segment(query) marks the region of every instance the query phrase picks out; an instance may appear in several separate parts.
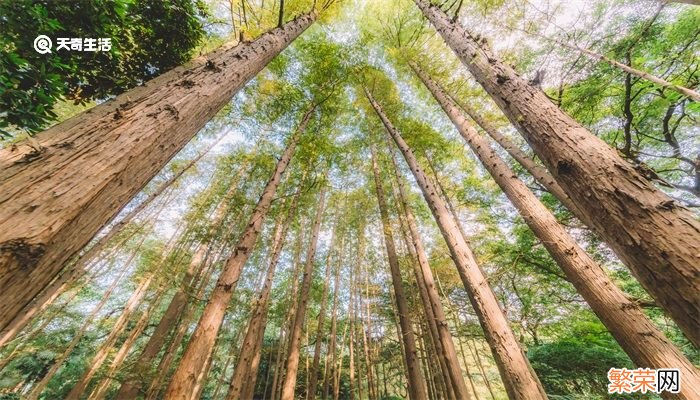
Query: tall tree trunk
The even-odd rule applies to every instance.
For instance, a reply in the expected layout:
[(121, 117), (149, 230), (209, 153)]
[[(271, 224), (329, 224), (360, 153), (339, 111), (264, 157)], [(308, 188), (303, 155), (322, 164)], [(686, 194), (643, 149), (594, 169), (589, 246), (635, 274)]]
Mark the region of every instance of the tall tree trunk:
[(501, 375), (511, 399), (546, 399), (547, 397), (537, 377), (532, 369), (515, 336), (471, 250), (460, 233), (457, 223), (448, 210), (443, 201), (437, 194), (435, 186), (428, 178), (411, 150), (370, 93), (365, 89), (367, 97), (385, 127), (403, 154), (420, 187), (447, 244), (461, 279), (496, 359)]
[(469, 393), (462, 375), (458, 356), (454, 346), (454, 342), (448, 326), (447, 321), (434, 280), (425, 249), (415, 218), (408, 203), (406, 190), (401, 176), (398, 169), (398, 165), (393, 148), (389, 147), (394, 174), (398, 188), (397, 199), (401, 205), (401, 209), (405, 217), (406, 224), (408, 228), (412, 242), (408, 247), (411, 254), (415, 259), (419, 281), (425, 288), (425, 293), (427, 298), (426, 317), (432, 317), (437, 333), (436, 338), (439, 343), (436, 347), (438, 351), (438, 357), (442, 357), (447, 368), (449, 379), (457, 399), (470, 399)]
[[(331, 323), (330, 342), (327, 354), (331, 354), (330, 367), (328, 369), (328, 373), (324, 376), (323, 395), (322, 399), (325, 400), (328, 398), (331, 382), (332, 380), (334, 388), (335, 386), (336, 363), (337, 361), (336, 355), (337, 337), (337, 321), (339, 294), (339, 287), (340, 271), (343, 260), (343, 246), (341, 242), (341, 250), (338, 256), (339, 258), (336, 267), (334, 280), (333, 303), (331, 314)], [(328, 366), (328, 357), (326, 357), (326, 363)]]
[(239, 356), (235, 366), (226, 398), (232, 400), (247, 397), (242, 395), (248, 388), (248, 392), (254, 388), (257, 377), (257, 366), (254, 360), (259, 354), (261, 349), (267, 315), (272, 282), (282, 251), (289, 227), (294, 217), (301, 189), (294, 196), (286, 215), (280, 218), (275, 229), (272, 244), (272, 250), (267, 273), (263, 287), (260, 291), (257, 299), (255, 308), (251, 315)]
[(318, 384), (321, 346), (323, 342), (326, 315), (327, 301), (333, 261), (332, 256), (334, 252), (334, 243), (332, 241), (329, 249), (326, 262), (326, 268), (324, 282), (320, 304), (320, 310), (316, 320), (318, 325), (317, 328), (314, 349), (314, 354), (309, 375), (309, 384), (307, 387), (306, 400), (312, 400), (317, 398), (316, 394)]
[(82, 248), (231, 98), (244, 85), (316, 20), (316, 11), (299, 17), (251, 42), (244, 42), (234, 47), (228, 45), (183, 67), (176, 68), (120, 96), (40, 133), (36, 139), (41, 149), (29, 151), (30, 146), (0, 150), (0, 272), (0, 329), (4, 328), (61, 270), (66, 260)]
[(298, 303), (293, 326), (290, 335), (288, 354), (286, 361), (286, 374), (282, 385), (281, 400), (293, 400), (295, 397), (295, 391), (297, 376), (300, 354), (300, 346), (301, 338), (309, 297), (312, 280), (313, 266), (317, 249), (318, 237), (325, 206), (326, 187), (324, 184), (321, 189), (310, 242), (306, 256), (304, 272)]
[(669, 368), (679, 368), (684, 379), (684, 393), (679, 394), (677, 398), (690, 399), (691, 393), (700, 392), (700, 375), (696, 369), (647, 317), (638, 305), (632, 302), (610, 279), (600, 265), (589, 256), (557, 221), (555, 217), (524, 184), (490, 146), (487, 140), (474, 129), (442, 89), (416, 66), (415, 71), (484, 166), (515, 207), (579, 293), (586, 301), (637, 366), (656, 369)]
[(290, 138), (286, 147), (252, 214), (246, 227), (234, 249), (232, 254), (226, 263), (187, 347), (166, 391), (166, 397), (174, 399), (186, 399), (190, 397), (194, 387), (200, 382), (198, 374), (206, 364), (213, 350), (218, 332), (242, 269), (252, 252), (264, 220), (283, 174), (291, 160), (301, 133), (303, 132), (315, 109), (315, 105), (305, 113), (299, 126)]
[(700, 223), (690, 211), (676, 203), (645, 178), (603, 141), (595, 136), (551, 102), (543, 92), (531, 86), (511, 68), (498, 60), (494, 54), (428, 0), (413, 0), (476, 79), (491, 96), (527, 141), (557, 181), (581, 211), (583, 221), (606, 241), (660, 306), (667, 311), (684, 333), (696, 346), (700, 347), (700, 268)]
[[(276, 400), (281, 391), (281, 385), (284, 372), (284, 364), (281, 357), (286, 356), (286, 345), (294, 323), (293, 318), (296, 312), (296, 301), (290, 301), (289, 308), (285, 320), (280, 330), (280, 334), (278, 342), (278, 350), (275, 365), (275, 373), (273, 378), (271, 399)], [(298, 293), (299, 275), (302, 267), (301, 258), (302, 248), (304, 236), (304, 223), (300, 223), (298, 228), (292, 265), (294, 265), (294, 271), (292, 277), (292, 284), (286, 298), (293, 299), (298, 299)]]
[(401, 338), (404, 344), (404, 356), (406, 361), (409, 397), (413, 400), (427, 399), (427, 390), (425, 380), (421, 372), (408, 305), (404, 291), (398, 259), (396, 252), (394, 239), (386, 201), (382, 184), (374, 147), (372, 147), (372, 168), (374, 175), (376, 193), (382, 222), (384, 239), (395, 297), (401, 331)]

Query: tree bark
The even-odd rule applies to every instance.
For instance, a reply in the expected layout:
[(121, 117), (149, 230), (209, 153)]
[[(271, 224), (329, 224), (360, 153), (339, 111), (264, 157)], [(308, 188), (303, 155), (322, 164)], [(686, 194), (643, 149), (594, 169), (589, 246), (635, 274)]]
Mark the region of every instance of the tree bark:
[(617, 154), (615, 150), (595, 136), (551, 102), (543, 92), (531, 86), (512, 69), (496, 58), (494, 54), (428, 0), (413, 0), (480, 84), (491, 96), (509, 119), (525, 138), (559, 184), (581, 210), (583, 221), (607, 242), (642, 285), (673, 319), (684, 333), (696, 346), (700, 347), (700, 228), (700, 223), (689, 210), (679, 205), (657, 188)]
[(435, 187), (418, 163), (413, 153), (371, 94), (365, 89), (367, 97), (389, 134), (400, 149), (419, 185), (446, 242), (461, 279), (489, 343), (510, 398), (531, 400), (547, 398), (539, 380), (532, 369), (515, 336), (471, 250), (459, 231), (457, 223), (450, 214), (442, 199), (438, 195)]
[(234, 47), (228, 45), (185, 66), (176, 68), (120, 96), (40, 133), (36, 138), (41, 150), (27, 150), (28, 146), (0, 151), (0, 329), (4, 328), (60, 271), (66, 261), (86, 244), (204, 125), (242, 87), (290, 43), (316, 20), (316, 11), (299, 17), (251, 42), (244, 42)]
[(394, 291), (401, 332), (401, 338), (404, 344), (404, 356), (406, 361), (409, 397), (413, 400), (427, 399), (427, 391), (425, 379), (421, 372), (409, 310), (403, 286), (398, 258), (396, 252), (394, 239), (386, 201), (382, 184), (374, 147), (372, 147), (372, 168), (374, 176), (376, 192), (383, 229), (383, 234)]
[[(337, 322), (339, 294), (339, 287), (340, 271), (342, 263), (343, 251), (343, 246), (341, 242), (341, 251), (338, 256), (339, 258), (335, 271), (333, 295), (333, 304), (331, 314), (331, 322), (330, 343), (327, 354), (331, 354), (331, 368), (327, 368), (328, 372), (324, 377), (323, 394), (322, 400), (326, 400), (328, 398), (331, 382), (332, 380), (334, 389), (337, 388), (335, 381), (336, 367), (337, 358), (336, 357), (337, 335)], [(326, 357), (326, 365), (328, 365), (328, 357)]]
[(518, 211), (524, 220), (581, 295), (638, 367), (657, 369), (670, 368), (679, 368), (684, 379), (684, 391), (677, 396), (669, 395), (668, 398), (691, 399), (693, 393), (700, 392), (700, 373), (647, 317), (638, 305), (632, 302), (610, 279), (600, 265), (589, 256), (557, 221), (555, 217), (524, 184), (490, 146), (487, 140), (474, 129), (461, 114), (458, 108), (437, 84), (428, 77), (420, 68), (415, 68), (416, 73), (431, 93), (484, 166)]
[(312, 280), (313, 266), (315, 257), (317, 250), (318, 238), (320, 227), (325, 205), (326, 188), (324, 184), (321, 189), (310, 242), (306, 256), (304, 271), (299, 299), (289, 343), (288, 354), (286, 361), (286, 374), (282, 385), (281, 400), (295, 400), (295, 391), (300, 354), (300, 345), (303, 326), (306, 314)]
[(174, 399), (188, 399), (194, 389), (200, 382), (199, 373), (206, 364), (213, 350), (216, 338), (243, 267), (252, 252), (265, 217), (269, 209), (282, 176), (291, 160), (300, 136), (305, 129), (315, 109), (314, 105), (305, 113), (299, 126), (290, 138), (287, 145), (250, 218), (246, 227), (234, 249), (232, 254), (226, 263), (187, 347), (166, 391), (166, 397)]

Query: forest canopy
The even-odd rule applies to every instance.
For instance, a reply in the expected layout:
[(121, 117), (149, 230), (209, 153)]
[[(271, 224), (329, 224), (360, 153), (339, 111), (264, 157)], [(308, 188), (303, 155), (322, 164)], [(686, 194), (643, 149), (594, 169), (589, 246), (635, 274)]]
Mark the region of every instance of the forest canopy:
[[(700, 8), (695, 1), (635, 0), (158, 0), (0, 1), (0, 399), (476, 399), (698, 399), (700, 380)], [(57, 38), (111, 38), (111, 47), (98, 51), (56, 50)], [(37, 35), (53, 40), (52, 52), (36, 51)]]

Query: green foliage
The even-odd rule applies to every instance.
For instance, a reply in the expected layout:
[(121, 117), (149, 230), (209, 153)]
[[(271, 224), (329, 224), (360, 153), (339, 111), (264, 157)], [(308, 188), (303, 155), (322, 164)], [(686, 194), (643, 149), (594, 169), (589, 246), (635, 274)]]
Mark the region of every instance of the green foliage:
[(529, 348), (528, 357), (548, 394), (560, 396), (566, 399), (606, 399), (611, 398), (607, 392), (607, 372), (609, 368), (633, 368), (629, 359), (620, 348), (601, 323), (590, 317), (586, 320), (580, 320), (568, 326), (562, 326), (558, 329), (564, 330), (556, 340)]
[[(8, 128), (22, 129), (31, 133), (39, 131), (58, 117), (51, 108), (62, 98), (81, 105), (91, 100), (101, 100), (125, 91), (188, 60), (204, 34), (201, 22), (204, 8), (200, 0), (86, 0), (75, 2), (20, 0), (0, 2), (0, 20), (4, 28), (0, 33), (0, 70), (4, 71), (0, 78), (0, 134), (9, 136)], [(111, 38), (113, 48), (108, 52), (56, 51), (57, 38)], [(54, 44), (51, 54), (38, 54), (33, 46), (34, 37), (41, 34), (49, 36)]]

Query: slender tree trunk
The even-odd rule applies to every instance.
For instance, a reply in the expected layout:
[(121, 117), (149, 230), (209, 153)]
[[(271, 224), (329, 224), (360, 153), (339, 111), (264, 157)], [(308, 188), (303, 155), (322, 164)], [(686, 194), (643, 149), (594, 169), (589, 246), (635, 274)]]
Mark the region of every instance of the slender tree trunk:
[(340, 275), (340, 270), (343, 260), (343, 242), (341, 242), (341, 250), (338, 255), (338, 259), (335, 270), (333, 300), (333, 304), (331, 314), (331, 322), (330, 343), (328, 349), (326, 360), (326, 365), (328, 365), (328, 355), (332, 355), (330, 362), (331, 368), (328, 369), (328, 373), (324, 376), (323, 395), (322, 399), (325, 400), (328, 398), (331, 381), (335, 380), (336, 365), (337, 327), (338, 300), (338, 290)]
[(259, 354), (263, 340), (272, 282), (282, 251), (289, 227), (294, 216), (301, 191), (298, 191), (294, 196), (285, 218), (279, 220), (274, 231), (272, 250), (267, 273), (263, 287), (259, 293), (255, 307), (246, 330), (246, 334), (241, 349), (231, 380), (228, 393), (226, 397), (232, 400), (247, 397), (240, 395), (248, 389), (254, 388), (257, 377), (257, 366), (254, 360)]
[(451, 21), (446, 14), (427, 0), (413, 0), (476, 79), (491, 96), (527, 141), (557, 181), (581, 211), (583, 221), (606, 241), (660, 306), (673, 318), (683, 332), (696, 346), (700, 347), (700, 268), (700, 223), (689, 210), (679, 205), (657, 188), (617, 154), (615, 150), (595, 136), (551, 102), (542, 91), (532, 87), (511, 68), (496, 58), (492, 51), (481, 45), (462, 27)]
[[(293, 318), (296, 312), (296, 301), (291, 301), (289, 305), (289, 309), (283, 325), (280, 330), (280, 334), (278, 342), (278, 351), (275, 364), (275, 373), (273, 378), (271, 399), (276, 400), (281, 391), (282, 378), (284, 374), (284, 364), (282, 361), (283, 354), (286, 355), (286, 348), (287, 340), (292, 330)], [(297, 232), (294, 254), (293, 259), (294, 270), (292, 278), (292, 285), (288, 294), (287, 298), (294, 299), (298, 299), (298, 291), (299, 275), (301, 271), (302, 264), (300, 260), (301, 256), (304, 234), (302, 228), (305, 224), (301, 223)]]
[(433, 318), (436, 334), (438, 357), (442, 357), (448, 372), (446, 376), (450, 381), (457, 399), (470, 399), (469, 393), (462, 375), (458, 356), (454, 346), (454, 342), (448, 326), (447, 321), (434, 280), (425, 249), (415, 218), (408, 203), (406, 190), (398, 169), (398, 165), (393, 148), (388, 147), (398, 188), (397, 199), (401, 205), (412, 241), (412, 246), (408, 244), (409, 251), (417, 263), (413, 263), (417, 269), (416, 274), (425, 289), (426, 302), (426, 318)]
[(289, 348), (286, 363), (286, 374), (282, 385), (281, 400), (293, 400), (295, 397), (295, 391), (297, 376), (300, 354), (300, 344), (303, 326), (307, 309), (312, 279), (313, 267), (315, 257), (317, 250), (318, 236), (323, 215), (326, 191), (326, 187), (324, 185), (321, 189), (310, 242), (306, 256), (304, 272), (299, 299), (293, 326), (290, 335)]
[(314, 354), (309, 375), (309, 384), (307, 388), (306, 399), (308, 400), (312, 400), (317, 398), (316, 394), (317, 390), (318, 382), (320, 359), (321, 347), (323, 340), (325, 324), (328, 293), (332, 267), (332, 255), (334, 251), (333, 241), (329, 250), (326, 262), (326, 267), (324, 283), (320, 304), (320, 309), (319, 314), (317, 317), (317, 323), (318, 323), (314, 348)]
[(121, 280), (126, 274), (129, 269), (128, 267), (136, 255), (139, 248), (145, 240), (145, 235), (141, 240), (136, 250), (134, 250), (122, 269), (113, 280), (110, 286), (103, 295), (99, 303), (92, 310), (81, 327), (75, 334), (72, 340), (66, 347), (61, 355), (55, 360), (53, 365), (37, 384), (33, 387), (31, 391), (26, 397), (29, 400), (37, 400), (42, 392), (59, 369), (63, 364), (83, 336), (98, 314), (102, 309)]
[(414, 155), (397, 130), (388, 119), (379, 105), (367, 90), (366, 95), (385, 127), (403, 154), (420, 187), (447, 244), (467, 293), (490, 345), (508, 392), (511, 399), (546, 399), (547, 397), (538, 379), (518, 343), (484, 275), (468, 245), (460, 233), (457, 223), (450, 214), (442, 199), (437, 195), (436, 188), (419, 165)]
[(143, 332), (148, 323), (151, 314), (158, 304), (164, 292), (164, 288), (161, 287), (156, 296), (152, 301), (148, 308), (141, 316), (136, 323), (134, 327), (115, 355), (105, 377), (97, 385), (87, 400), (99, 400), (104, 399), (113, 381), (112, 377), (121, 366), (138, 338)]
[(152, 272), (142, 282), (136, 289), (128, 300), (121, 314), (112, 327), (109, 334), (89, 363), (88, 369), (74, 386), (66, 397), (66, 400), (78, 400), (87, 387), (91, 379), (107, 358), (111, 349), (123, 331), (131, 316), (140, 305), (141, 301), (146, 294), (148, 289), (153, 281), (154, 275)]
[(89, 242), (94, 235), (228, 102), (234, 94), (316, 20), (316, 12), (312, 11), (249, 42), (244, 42), (234, 47), (227, 45), (182, 67), (176, 68), (107, 102), (40, 133), (36, 138), (41, 150), (34, 149), (29, 146), (0, 150), (0, 270), (0, 328), (4, 328), (60, 271), (67, 260)]
[(374, 148), (372, 148), (372, 163), (377, 197), (383, 228), (384, 239), (394, 291), (401, 330), (401, 335), (404, 345), (404, 352), (407, 368), (408, 387), (409, 395), (412, 400), (427, 399), (427, 392), (425, 380), (421, 373), (410, 315), (401, 277), (401, 273), (395, 246), (394, 239), (383, 188)]
[(696, 91), (683, 86), (674, 84), (647, 72), (633, 68), (631, 66), (621, 63), (602, 54), (593, 51), (589, 49), (580, 47), (567, 42), (554, 39), (540, 35), (536, 35), (557, 44), (578, 52), (592, 59), (600, 60), (614, 67), (618, 68), (626, 73), (648, 81), (662, 88), (669, 89), (689, 98), (696, 102), (700, 102), (700, 94)]
[(443, 109), (489, 173), (520, 213), (527, 224), (560, 267), (570, 281), (637, 366), (656, 369), (679, 368), (684, 379), (685, 391), (674, 398), (689, 399), (692, 392), (700, 392), (700, 375), (696, 369), (646, 316), (638, 305), (632, 302), (610, 279), (600, 265), (589, 256), (557, 221), (555, 217), (524, 184), (490, 146), (487, 140), (477, 133), (442, 89), (417, 67), (416, 73)]
[(301, 123), (290, 139), (250, 218), (245, 230), (241, 236), (232, 254), (226, 263), (201, 317), (197, 327), (173, 376), (166, 392), (166, 397), (174, 399), (188, 399), (194, 387), (199, 383), (198, 374), (205, 365), (213, 350), (216, 338), (235, 287), (244, 265), (253, 250), (260, 230), (283, 174), (292, 158), (300, 135), (304, 130), (315, 108), (314, 105), (303, 117)]
[[(532, 175), (535, 180), (554, 196), (570, 211), (581, 220), (580, 211), (569, 197), (548, 171), (526, 155), (518, 146), (507, 138), (473, 108), (463, 100), (450, 96), (453, 101), (492, 138), (514, 159), (526, 170)], [(412, 68), (416, 65), (412, 63)]]

